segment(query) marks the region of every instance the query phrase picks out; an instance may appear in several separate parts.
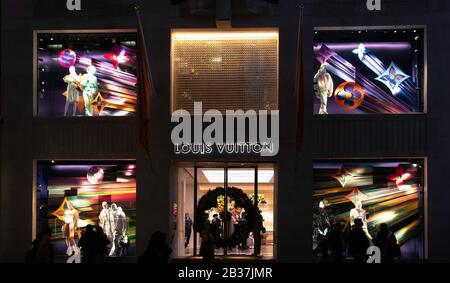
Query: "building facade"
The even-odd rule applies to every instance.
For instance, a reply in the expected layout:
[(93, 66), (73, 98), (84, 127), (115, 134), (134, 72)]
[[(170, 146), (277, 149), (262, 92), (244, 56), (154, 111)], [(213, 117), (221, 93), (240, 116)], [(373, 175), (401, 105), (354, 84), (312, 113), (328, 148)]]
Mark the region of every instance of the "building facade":
[[(228, 5), (211, 1), (138, 1), (154, 88), (151, 100), (148, 155), (139, 143), (138, 117), (132, 114), (136, 110), (137, 90), (132, 87), (137, 75), (131, 61), (138, 56), (138, 25), (133, 2), (122, 0), (108, 1), (108, 4), (82, 0), (82, 11), (68, 11), (64, 1), (2, 1), (1, 78), (1, 168), (0, 221), (5, 232), (0, 235), (0, 261), (21, 263), (40, 227), (51, 222), (40, 218), (42, 205), (49, 209), (63, 199), (69, 200), (76, 194), (81, 220), (97, 219), (98, 215), (90, 215), (90, 201), (100, 213), (102, 202), (120, 204), (129, 218), (128, 236), (132, 243), (131, 256), (141, 254), (155, 230), (166, 232), (174, 250), (173, 257), (184, 259), (198, 254), (199, 235), (192, 233), (188, 248), (183, 247), (186, 234), (184, 219), (186, 212), (194, 219), (195, 205), (210, 188), (237, 186), (258, 205), (265, 219), (266, 229), (258, 260), (274, 260), (278, 262), (310, 262), (316, 260), (311, 249), (319, 200), (325, 200), (328, 216), (346, 213), (337, 208), (343, 197), (350, 205), (356, 186), (369, 200), (361, 200), (371, 222), (394, 199), (375, 202), (380, 193), (376, 184), (398, 190), (395, 200), (405, 205), (379, 219), (379, 223), (402, 217), (402, 221), (391, 222), (412, 242), (407, 246), (413, 260), (449, 261), (450, 244), (447, 239), (450, 192), (446, 190), (445, 180), (447, 159), (450, 155), (447, 98), (442, 87), (447, 76), (445, 71), (450, 7), (445, 1), (381, 1), (381, 11), (368, 11), (365, 1), (303, 1), (304, 12), (301, 42), (303, 74), (303, 147), (297, 152), (297, 98), (295, 93), (299, 6), (296, 1), (225, 1)], [(410, 104), (393, 102), (398, 108), (383, 108), (378, 102), (361, 112), (341, 113), (337, 100), (328, 99), (328, 115), (317, 115), (321, 103), (315, 98), (314, 77), (322, 62), (317, 60), (319, 43), (360, 43), (362, 37), (378, 58), (387, 66), (397, 57), (384, 50), (376, 52), (376, 43), (420, 41), (418, 46), (411, 45), (405, 60), (412, 68), (389, 66), (400, 76), (411, 78), (411, 89), (419, 98)], [(192, 108), (194, 100), (202, 100), (205, 109), (279, 110), (279, 152), (273, 156), (254, 154), (176, 154), (170, 135), (175, 125), (171, 120), (172, 110)], [(91, 105), (68, 105), (80, 114), (75, 117), (64, 117), (64, 99), (69, 100), (69, 89), (64, 86), (56, 100), (46, 98), (63, 79), (54, 80), (45, 74), (73, 60), (82, 63), (79, 57), (94, 58), (101, 92), (128, 94), (126, 99), (104, 108), (101, 99), (98, 105), (105, 115), (85, 117)], [(101, 178), (106, 190), (114, 187), (118, 191), (91, 196), (87, 190), (97, 182), (81, 183), (77, 165), (92, 170), (92, 179), (102, 167)], [(127, 47), (126, 62), (108, 56), (100, 40), (120, 41)], [(208, 40), (217, 32), (220, 51), (201, 42), (202, 35), (192, 38), (182, 33), (205, 33)], [(245, 67), (215, 70), (214, 64), (221, 64), (225, 53)], [(345, 193), (339, 198), (321, 197), (321, 189), (335, 188), (340, 184)], [(347, 171), (354, 178), (359, 171), (366, 178), (350, 186), (341, 183)], [(249, 252), (236, 252), (241, 256), (254, 255), (256, 238), (246, 243), (254, 248)], [(364, 51), (358, 61), (349, 62), (361, 69), (368, 53)], [(63, 49), (83, 48), (84, 54), (58, 53)], [(232, 30), (218, 26), (230, 14)], [(338, 45), (327, 44), (342, 57), (347, 58)], [(238, 41), (228, 44), (234, 32), (243, 33)], [(53, 230), (61, 234), (60, 223), (53, 219)], [(338, 88), (338, 81), (336, 69), (329, 69)], [(87, 86), (77, 95), (89, 98)], [(222, 251), (221, 256), (236, 255), (235, 251)], [(223, 201), (226, 209), (233, 206), (232, 201)], [(221, 233), (231, 233), (232, 226), (223, 229)], [(58, 40), (65, 44), (51, 48)], [(109, 70), (115, 79), (103, 75)], [(333, 178), (340, 182), (328, 187)], [(396, 75), (394, 87), (401, 83)], [(56, 210), (44, 212), (44, 218)], [(319, 179), (326, 173), (329, 179)], [(201, 64), (210, 59), (211, 65)], [(105, 68), (105, 60), (112, 64)], [(52, 203), (52, 192), (57, 201)]]

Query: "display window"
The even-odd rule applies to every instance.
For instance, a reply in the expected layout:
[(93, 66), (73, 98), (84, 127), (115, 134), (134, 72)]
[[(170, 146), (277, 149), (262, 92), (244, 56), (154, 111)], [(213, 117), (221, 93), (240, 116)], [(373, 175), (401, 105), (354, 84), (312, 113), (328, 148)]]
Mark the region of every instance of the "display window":
[(424, 72), (424, 30), (416, 28), (380, 29), (351, 29), (347, 28), (333, 30), (319, 29), (315, 30), (313, 51), (314, 61), (314, 114), (386, 114), (419, 113), (425, 112), (425, 105), (424, 87), (425, 83)]
[(68, 32), (36, 32), (35, 38), (36, 42), (36, 77), (35, 81), (36, 99), (36, 116), (53, 116), (129, 116), (135, 114), (137, 105), (136, 33), (110, 32), (98, 33), (80, 32), (76, 33)]
[(55, 254), (70, 257), (80, 253), (80, 247), (83, 247), (82, 239), (87, 234), (86, 239), (92, 237), (92, 233), (107, 240), (104, 244), (104, 256), (126, 256), (135, 254), (136, 228), (136, 168), (135, 161), (88, 161), (84, 162), (78, 161), (73, 162), (65, 161), (38, 161), (36, 166), (37, 170), (36, 207), (37, 212), (36, 231), (38, 235), (47, 231), (51, 232), (51, 241)]
[(366, 257), (366, 249), (370, 246), (376, 246), (381, 249), (381, 261), (390, 261), (395, 259), (408, 260), (414, 260), (423, 259), (425, 246), (424, 231), (425, 207), (424, 160), (420, 159), (389, 160), (323, 160), (314, 162), (313, 203), (313, 255), (317, 258), (327, 258), (335, 261), (358, 260)]
[(177, 257), (197, 256), (206, 253), (213, 253), (218, 256), (256, 256), (264, 258), (272, 258), (274, 254), (275, 233), (274, 212), (276, 208), (275, 199), (275, 170), (273, 164), (238, 164), (207, 163), (203, 164), (189, 165), (180, 164), (177, 168), (177, 176), (176, 187), (173, 191), (172, 197), (176, 213), (173, 216), (176, 235), (173, 245)]

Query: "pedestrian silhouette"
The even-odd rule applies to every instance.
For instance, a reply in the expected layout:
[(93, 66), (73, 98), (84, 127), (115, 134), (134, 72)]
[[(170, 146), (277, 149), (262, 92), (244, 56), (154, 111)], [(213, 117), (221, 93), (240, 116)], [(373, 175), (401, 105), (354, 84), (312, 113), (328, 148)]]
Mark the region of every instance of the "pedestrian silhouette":
[(53, 246), (51, 242), (51, 229), (47, 227), (40, 233), (32, 243), (32, 249), (27, 252), (26, 259), (26, 263), (53, 263), (54, 257)]
[(328, 237), (329, 247), (333, 261), (339, 263), (343, 261), (344, 248), (345, 248), (344, 238), (342, 230), (342, 226), (340, 222), (336, 222), (335, 224), (334, 222), (333, 228), (329, 234)]
[(379, 231), (373, 241), (374, 245), (379, 246), (381, 253), (381, 262), (386, 263), (392, 262), (396, 258), (401, 257), (401, 252), (395, 234), (391, 231), (386, 223), (382, 223), (379, 227)]
[(355, 219), (354, 224), (350, 233), (348, 243), (348, 253), (353, 257), (355, 262), (359, 263), (363, 263), (367, 261), (367, 249), (370, 245), (369, 239), (367, 238), (366, 234), (363, 229), (363, 223), (361, 219)]
[(96, 235), (97, 245), (96, 249), (97, 253), (96, 258), (97, 256), (97, 262), (102, 263), (108, 253), (108, 246), (110, 243), (109, 239), (108, 239), (106, 234), (105, 234), (103, 229), (99, 226), (97, 226), (96, 229)]
[(147, 247), (143, 254), (142, 254), (138, 260), (141, 263), (168, 263), (170, 254), (172, 253), (172, 249), (170, 247), (166, 242), (166, 234), (160, 231), (155, 231), (152, 235)]
[(85, 230), (80, 239), (78, 244), (81, 248), (82, 256), (82, 262), (91, 264), (96, 262), (97, 250), (97, 236), (92, 225), (88, 224), (85, 229)]

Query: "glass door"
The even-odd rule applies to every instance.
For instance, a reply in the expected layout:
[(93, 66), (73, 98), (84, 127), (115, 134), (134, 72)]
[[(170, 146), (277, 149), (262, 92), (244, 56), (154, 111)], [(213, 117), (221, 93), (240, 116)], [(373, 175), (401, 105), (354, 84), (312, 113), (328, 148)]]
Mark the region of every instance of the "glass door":
[[(273, 256), (273, 229), (274, 171), (273, 166), (260, 168), (256, 164), (235, 166), (210, 166), (194, 167), (195, 227), (197, 231), (194, 235), (194, 247), (195, 255), (202, 255), (205, 251), (214, 249), (214, 255), (262, 255)], [(264, 193), (259, 193), (259, 187), (263, 189)]]

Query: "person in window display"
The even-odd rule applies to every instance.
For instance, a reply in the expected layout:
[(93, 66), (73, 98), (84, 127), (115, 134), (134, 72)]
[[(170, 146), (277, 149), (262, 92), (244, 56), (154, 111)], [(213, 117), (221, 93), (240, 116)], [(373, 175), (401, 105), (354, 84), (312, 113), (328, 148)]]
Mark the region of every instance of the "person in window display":
[(362, 202), (358, 200), (355, 204), (355, 208), (351, 209), (350, 212), (350, 224), (352, 228), (355, 224), (355, 220), (357, 219), (361, 219), (363, 225), (362, 228), (370, 242), (372, 238), (368, 231), (367, 220), (367, 216), (366, 212), (362, 207)]
[(70, 104), (72, 104), (73, 105), (72, 116), (75, 116), (77, 107), (78, 98), (80, 94), (79, 83), (80, 85), (81, 76), (77, 74), (74, 66), (69, 67), (69, 74), (64, 77), (63, 80), (67, 85), (66, 94), (66, 101), (65, 105), (64, 116), (67, 116), (68, 109)]
[(90, 65), (92, 66), (87, 67), (86, 72), (87, 73), (82, 75), (80, 84), (83, 90), (83, 94), (85, 113), (86, 116), (93, 116), (93, 108), (91, 104), (98, 92), (98, 86), (97, 77), (95, 76), (96, 70), (95, 66)]
[(75, 233), (77, 228), (79, 215), (78, 212), (73, 206), (72, 202), (68, 201), (66, 205), (67, 205), (67, 209), (64, 211), (64, 215), (63, 219), (64, 223), (62, 227), (62, 229), (66, 244), (68, 248), (67, 249), (67, 256), (71, 256), (73, 252), (78, 253), (79, 253), (79, 250), (75, 241)]
[(333, 94), (333, 81), (331, 75), (327, 72), (325, 64), (322, 64), (317, 72), (314, 77), (314, 84), (316, 85), (315, 89), (315, 93), (316, 97), (320, 100), (320, 106), (318, 115), (319, 114), (328, 114), (327, 109), (327, 101), (329, 96), (330, 98)]

